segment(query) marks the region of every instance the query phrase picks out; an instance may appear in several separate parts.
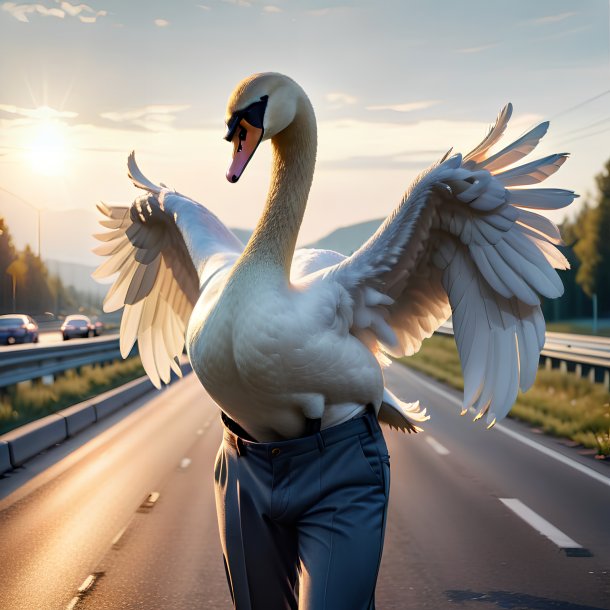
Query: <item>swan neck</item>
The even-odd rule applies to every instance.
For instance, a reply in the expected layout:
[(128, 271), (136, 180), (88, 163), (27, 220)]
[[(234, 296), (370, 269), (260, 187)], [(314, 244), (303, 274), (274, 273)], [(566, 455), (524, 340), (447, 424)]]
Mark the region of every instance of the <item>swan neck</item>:
[(252, 259), (281, 267), (288, 278), (299, 231), (305, 210), (314, 172), (317, 142), (315, 116), (309, 100), (305, 100), (292, 123), (272, 139), (273, 160), (270, 186), (264, 211), (244, 254)]

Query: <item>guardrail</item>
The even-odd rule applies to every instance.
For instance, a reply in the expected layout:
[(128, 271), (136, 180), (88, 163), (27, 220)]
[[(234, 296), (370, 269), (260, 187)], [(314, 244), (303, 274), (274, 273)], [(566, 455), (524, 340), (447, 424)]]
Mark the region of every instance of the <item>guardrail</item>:
[[(30, 459), (55, 445), (75, 436), (82, 431), (146, 395), (155, 389), (152, 383), (146, 375), (119, 387), (21, 426), (0, 436), (0, 475), (21, 466)], [(182, 375), (188, 375), (191, 371), (190, 365), (184, 358), (181, 364)], [(171, 384), (179, 378), (172, 372)]]
[[(606, 390), (610, 392), (610, 338), (562, 333), (547, 332), (545, 344), (540, 356), (540, 362), (547, 370), (557, 368), (565, 372), (572, 372), (581, 377), (587, 377), (590, 381), (603, 384)], [(453, 335), (453, 327), (449, 324), (445, 324), (438, 329), (438, 333)]]
[[(15, 346), (0, 350), (0, 389), (25, 381), (59, 373), (85, 365), (121, 359), (118, 335), (114, 335), (55, 344)], [(541, 363), (546, 369), (555, 368), (572, 372), (604, 385), (610, 391), (610, 338), (592, 337), (588, 336), (549, 332), (546, 336), (546, 342), (541, 354)], [(445, 324), (436, 331), (445, 334), (454, 334), (450, 324)], [(138, 353), (135, 345), (130, 356)]]
[[(40, 378), (91, 364), (116, 360), (121, 358), (118, 335), (110, 337), (102, 337), (79, 340), (63, 343), (44, 345), (31, 344), (18, 347), (12, 347), (0, 350), (0, 389), (23, 381)], [(138, 352), (135, 346), (130, 356)]]

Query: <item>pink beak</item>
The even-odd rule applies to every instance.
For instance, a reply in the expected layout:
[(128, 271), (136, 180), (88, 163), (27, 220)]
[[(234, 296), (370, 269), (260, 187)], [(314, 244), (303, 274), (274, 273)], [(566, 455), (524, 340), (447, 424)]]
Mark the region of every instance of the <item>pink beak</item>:
[(246, 121), (242, 119), (233, 136), (232, 141), (234, 147), (233, 154), (233, 158), (230, 166), (226, 174), (227, 181), (234, 183), (238, 181), (257, 148), (263, 136), (263, 129), (254, 127)]

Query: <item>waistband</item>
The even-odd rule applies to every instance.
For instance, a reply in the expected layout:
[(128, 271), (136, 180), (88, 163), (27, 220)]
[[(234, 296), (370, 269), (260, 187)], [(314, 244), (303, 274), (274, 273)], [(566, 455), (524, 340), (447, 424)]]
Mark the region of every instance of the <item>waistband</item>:
[(374, 436), (381, 433), (374, 409), (369, 407), (366, 413), (341, 424), (321, 430), (315, 434), (298, 438), (264, 443), (251, 441), (238, 435), (224, 424), (224, 441), (235, 448), (240, 456), (246, 455), (251, 452), (261, 457), (270, 459), (282, 457), (291, 457), (313, 451), (322, 451), (325, 447), (341, 441), (345, 439), (363, 434)]

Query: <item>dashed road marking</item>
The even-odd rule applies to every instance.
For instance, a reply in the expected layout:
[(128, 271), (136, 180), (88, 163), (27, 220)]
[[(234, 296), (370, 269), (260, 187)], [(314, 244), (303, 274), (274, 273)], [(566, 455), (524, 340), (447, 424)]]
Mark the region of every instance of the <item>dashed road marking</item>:
[(90, 574), (83, 582), (78, 589), (78, 594), (82, 595), (89, 591), (94, 584), (96, 580), (97, 576), (96, 574)]
[[(493, 429), (497, 430), (539, 452), (568, 466), (605, 485), (610, 487), (610, 478), (585, 465), (566, 456), (510, 429), (502, 424), (496, 424)], [(461, 408), (463, 403), (450, 393), (434, 385), (424, 383), (426, 387)], [(412, 375), (421, 382), (421, 378), (407, 370), (408, 374)]]
[(66, 607), (66, 610), (74, 610), (74, 609), (80, 600), (80, 596), (76, 596), (72, 598), (72, 599)]
[(557, 546), (562, 549), (580, 549), (584, 550), (582, 546), (541, 516), (528, 507), (519, 500), (514, 498), (499, 498), (500, 501), (524, 521), (541, 534), (550, 540)]
[(447, 448), (431, 436), (425, 436), (426, 442), (432, 447), (434, 451), (440, 455), (447, 455), (451, 452)]

